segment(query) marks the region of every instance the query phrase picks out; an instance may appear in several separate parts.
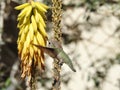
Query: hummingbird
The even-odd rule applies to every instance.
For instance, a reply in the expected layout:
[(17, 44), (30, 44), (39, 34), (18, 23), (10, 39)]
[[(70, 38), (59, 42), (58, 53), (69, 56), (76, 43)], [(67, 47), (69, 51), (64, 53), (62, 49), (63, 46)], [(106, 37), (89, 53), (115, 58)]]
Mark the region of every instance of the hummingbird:
[(72, 62), (70, 58), (65, 52), (62, 48), (63, 47), (59, 48), (54, 46), (56, 45), (51, 42), (49, 42), (49, 43), (51, 47), (45, 47), (40, 45), (32, 44), (35, 46), (40, 49), (51, 57), (56, 59), (60, 61), (62, 61), (62, 63), (64, 63), (68, 65), (71, 69), (72, 71), (76, 72), (76, 71), (73, 66)]

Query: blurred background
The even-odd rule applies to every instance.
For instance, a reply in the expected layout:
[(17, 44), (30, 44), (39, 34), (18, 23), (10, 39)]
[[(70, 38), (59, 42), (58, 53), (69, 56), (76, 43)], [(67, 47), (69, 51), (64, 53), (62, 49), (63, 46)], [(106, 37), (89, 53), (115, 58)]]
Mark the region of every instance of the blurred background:
[[(61, 90), (120, 90), (120, 0), (63, 0), (62, 30), (63, 44), (63, 48), (65, 51), (70, 57), (71, 58), (75, 68), (76, 68), (77, 72), (73, 73), (65, 63), (62, 67), (61, 76), (62, 77)], [(19, 12), (19, 11), (14, 10), (14, 6), (24, 3), (27, 0), (0, 0), (0, 90), (27, 90), (26, 83), (20, 77), (20, 65), (19, 67), (20, 62), (19, 58), (17, 54), (17, 45), (16, 43), (19, 30), (17, 28), (17, 23), (16, 19)], [(38, 90), (51, 90), (52, 86), (53, 78), (52, 79), (53, 73), (52, 69), (53, 67), (53, 63), (52, 65), (53, 60), (47, 54), (46, 57), (46, 68), (45, 72), (40, 76), (42, 77), (37, 76), (38, 84), (37, 82), (38, 88)], [(53, 33), (52, 29), (51, 16), (52, 14), (50, 9), (46, 14), (47, 16), (47, 27), (48, 37), (52, 37)], [(37, 0), (35, 1), (40, 1), (46, 4), (51, 7), (52, 5), (51, 0)]]

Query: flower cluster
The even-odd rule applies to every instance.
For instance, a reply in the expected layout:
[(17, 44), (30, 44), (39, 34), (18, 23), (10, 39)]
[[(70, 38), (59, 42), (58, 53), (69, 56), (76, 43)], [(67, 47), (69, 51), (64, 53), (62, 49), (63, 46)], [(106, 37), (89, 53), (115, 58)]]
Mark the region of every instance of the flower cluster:
[(28, 76), (28, 81), (31, 81), (32, 74), (33, 68), (31, 67), (39, 67), (40, 71), (44, 70), (44, 56), (43, 51), (40, 50), (31, 44), (34, 44), (44, 46), (46, 45), (47, 38), (47, 34), (45, 30), (46, 26), (45, 21), (45, 13), (47, 12), (48, 6), (45, 5), (39, 2), (29, 1), (31, 2), (25, 3), (23, 4), (15, 7), (16, 10), (21, 10), (20, 14), (19, 14), (17, 19), (18, 23), (17, 27), (18, 27), (20, 31), (19, 32), (18, 41), (17, 39), (18, 49), (18, 53), (20, 57), (21, 61), (21, 65), (22, 73), (21, 77), (24, 78), (27, 76)]

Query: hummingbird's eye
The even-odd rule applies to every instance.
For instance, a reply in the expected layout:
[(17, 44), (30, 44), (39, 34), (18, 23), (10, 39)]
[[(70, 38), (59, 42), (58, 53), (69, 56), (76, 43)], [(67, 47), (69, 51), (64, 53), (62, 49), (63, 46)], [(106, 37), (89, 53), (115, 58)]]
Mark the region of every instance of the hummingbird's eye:
[(49, 42), (48, 44), (50, 45), (52, 43)]

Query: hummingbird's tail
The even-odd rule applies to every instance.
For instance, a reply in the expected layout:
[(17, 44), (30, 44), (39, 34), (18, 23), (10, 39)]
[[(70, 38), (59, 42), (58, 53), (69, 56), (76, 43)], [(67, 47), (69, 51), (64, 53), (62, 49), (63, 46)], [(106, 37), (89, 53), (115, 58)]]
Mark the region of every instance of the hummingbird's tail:
[(72, 66), (74, 65), (70, 66), (68, 67), (70, 67), (72, 71), (76, 72), (75, 68)]

